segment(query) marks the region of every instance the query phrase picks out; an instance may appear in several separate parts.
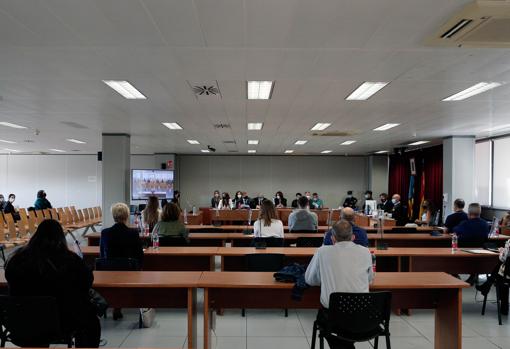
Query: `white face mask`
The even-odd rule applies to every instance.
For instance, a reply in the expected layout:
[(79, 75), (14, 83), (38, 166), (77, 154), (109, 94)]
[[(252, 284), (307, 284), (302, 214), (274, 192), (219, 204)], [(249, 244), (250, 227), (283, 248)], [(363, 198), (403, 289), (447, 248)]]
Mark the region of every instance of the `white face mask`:
[(365, 194), (365, 198), (368, 199), (369, 199), (370, 195), (369, 197), (369, 194)]
[(397, 203), (397, 200), (396, 199), (392, 199), (392, 203), (395, 204)]
[(239, 198), (241, 198), (243, 196), (239, 194), (239, 195), (236, 196)]
[(280, 196), (278, 195), (275, 197), (278, 199), (280, 199)]
[(312, 197), (309, 195), (305, 196), (309, 199)]
[(347, 198), (352, 198), (352, 195), (348, 194), (350, 195), (347, 195)]

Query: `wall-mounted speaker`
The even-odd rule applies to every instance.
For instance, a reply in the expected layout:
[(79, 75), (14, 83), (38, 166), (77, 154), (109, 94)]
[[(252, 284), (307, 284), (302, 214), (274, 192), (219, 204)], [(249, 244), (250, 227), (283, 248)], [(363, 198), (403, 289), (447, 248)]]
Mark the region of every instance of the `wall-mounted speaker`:
[(161, 163), (161, 168), (162, 170), (166, 170), (167, 166), (167, 164), (165, 163)]
[(101, 151), (97, 153), (97, 159), (98, 161), (102, 161), (102, 152)]

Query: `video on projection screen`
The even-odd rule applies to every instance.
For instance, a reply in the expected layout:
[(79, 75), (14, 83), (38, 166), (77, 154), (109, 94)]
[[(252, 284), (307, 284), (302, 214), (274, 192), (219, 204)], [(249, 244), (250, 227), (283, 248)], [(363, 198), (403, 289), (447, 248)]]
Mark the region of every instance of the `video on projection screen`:
[(154, 170), (136, 169), (132, 171), (132, 185), (131, 189), (132, 195), (132, 200), (142, 200), (146, 199), (150, 196), (155, 196), (161, 199), (169, 199), (173, 198), (174, 182), (174, 171), (164, 170)]

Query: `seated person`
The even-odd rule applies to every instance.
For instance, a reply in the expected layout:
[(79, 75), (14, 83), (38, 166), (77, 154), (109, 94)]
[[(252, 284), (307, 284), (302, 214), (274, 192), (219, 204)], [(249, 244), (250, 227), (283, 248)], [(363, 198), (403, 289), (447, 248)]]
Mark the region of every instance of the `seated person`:
[(407, 206), (403, 205), (400, 199), (401, 198), (399, 194), (394, 194), (392, 198), (392, 202), (393, 206), (392, 211), (392, 217), (396, 222), (396, 226), (405, 226), (408, 222)]
[(221, 200), (219, 204), (218, 209), (223, 210), (231, 210), (233, 207), (233, 202), (230, 197), (229, 193), (223, 191)]
[(468, 246), (477, 245), (481, 247), (483, 243), (487, 241), (490, 230), (489, 224), (484, 220), (480, 218), (481, 214), (481, 208), (480, 204), (476, 203), (471, 203), (468, 208), (468, 220), (464, 221), (455, 227), (453, 231), (458, 237), (458, 243), (461, 248), (463, 244), (467, 244)]
[(241, 191), (237, 191), (235, 195), (233, 200), (232, 201), (234, 210), (235, 209), (242, 209), (243, 207), (243, 195)]
[(344, 207), (349, 207), (353, 209), (356, 209), (356, 205), (358, 200), (353, 196), (353, 192), (354, 191), (350, 190), (347, 192), (347, 196), (344, 201), (343, 206)]
[(388, 194), (384, 193), (381, 193), (379, 197), (380, 198), (380, 202), (377, 207), (379, 209), (385, 210), (384, 211), (384, 212), (389, 213), (391, 213), (393, 209), (393, 204), (391, 200), (388, 200)]
[(220, 192), (219, 190), (215, 190), (212, 198), (211, 199), (211, 208), (213, 208), (217, 209), (219, 206), (220, 200), (221, 202)]
[(249, 209), (250, 207), (251, 199), (248, 195), (247, 192), (243, 192), (243, 208)]
[(428, 200), (424, 200), (422, 204), (421, 203), (422, 214), (420, 218), (415, 220), (415, 223), (419, 225), (432, 225), (432, 220), (434, 215), (434, 211), (433, 204)]
[(278, 238), (284, 238), (284, 233), (283, 224), (281, 220), (277, 219), (276, 209), (273, 203), (269, 200), (263, 200), (260, 210), (259, 219), (255, 221), (253, 226), (254, 232), (254, 238), (269, 238), (273, 237)]
[(309, 207), (309, 201), (306, 196), (302, 196), (298, 201), (298, 209), (293, 211), (289, 216), (288, 221), (289, 231), (317, 231), (318, 225), (318, 218), (316, 213), (310, 212)]
[[(341, 210), (341, 219), (346, 221), (350, 223), (352, 227), (353, 243), (366, 247), (368, 247), (368, 240), (367, 233), (365, 230), (354, 224), (355, 214), (354, 210), (348, 207)], [(323, 245), (333, 245), (333, 236), (334, 230), (330, 229), (325, 235)]]
[(371, 190), (367, 190), (366, 192), (365, 190), (364, 198), (365, 202), (363, 203), (362, 210), (364, 213), (366, 210), (366, 201), (369, 200), (369, 201), (374, 200), (373, 197), (373, 192)]
[(145, 231), (145, 228), (149, 227), (149, 233), (152, 233), (154, 227), (160, 219), (161, 211), (159, 207), (159, 201), (156, 196), (150, 196), (147, 201), (147, 205), (141, 214), (141, 231)]
[(12, 214), (14, 221), (16, 221), (20, 220), (20, 216), (18, 211), (14, 205), (13, 204), (15, 200), (16, 197), (15, 194), (9, 194), (8, 199), (8, 200), (5, 204), (3, 211), (6, 214)]
[(4, 207), (6, 203), (5, 200), (4, 195), (2, 194), (0, 194), (0, 211), (4, 212), (3, 211)]
[(283, 191), (277, 191), (274, 198), (274, 203), (277, 208), (283, 208), (287, 207), (287, 200), (282, 192)]
[[(111, 206), (111, 212), (115, 223), (112, 227), (103, 229), (101, 233), (100, 244), (100, 258), (130, 258), (138, 260), (140, 266), (143, 259), (143, 249), (142, 242), (140, 238), (138, 230), (127, 226), (129, 219), (129, 209), (127, 205), (123, 203), (117, 203)], [(113, 316), (114, 320), (121, 319), (123, 316), (120, 309), (116, 308), (114, 311)]]
[(49, 296), (56, 297), (61, 325), (66, 333), (75, 333), (75, 347), (95, 348), (99, 346), (101, 331), (100, 324), (94, 305), (90, 302), (89, 291), (93, 283), (93, 274), (79, 256), (68, 249), (66, 239), (61, 224), (54, 220), (44, 220), (38, 227), (35, 233), (26, 246), (17, 249), (7, 263), (5, 273), (11, 296)]
[(258, 192), (257, 197), (253, 198), (250, 204), (250, 207), (253, 209), (260, 209), (261, 206), (263, 201), (265, 200), (264, 195), (265, 194), (259, 193)]
[(298, 202), (299, 198), (303, 195), (300, 193), (296, 193), (296, 198), (292, 201), (291, 206), (293, 208), (298, 208)]
[(183, 223), (179, 220), (181, 211), (176, 204), (172, 203), (168, 203), (164, 208), (162, 213), (161, 220), (155, 226), (153, 232), (161, 237), (165, 237), (168, 236), (177, 238), (181, 237), (186, 240), (188, 240), (188, 231)]
[(51, 209), (52, 207), (51, 203), (47, 200), (45, 191), (43, 190), (39, 190), (37, 193), (37, 198), (34, 204), (34, 207), (36, 210)]
[[(305, 282), (312, 286), (321, 286), (320, 299), (323, 308), (318, 313), (317, 320), (321, 322), (327, 322), (330, 294), (337, 292), (355, 292), (364, 293), (369, 292), (369, 285), (373, 279), (372, 258), (368, 249), (352, 242), (352, 224), (344, 220), (341, 220), (333, 226), (333, 239), (334, 245), (320, 247), (316, 252), (307, 268), (305, 275)], [(326, 337), (331, 348), (355, 348), (353, 343), (340, 341), (336, 338), (332, 337)]]
[(322, 199), (320, 199), (318, 193), (314, 193), (312, 194), (312, 198), (310, 201), (310, 207), (313, 209), (322, 209), (324, 205)]
[(445, 222), (444, 224), (446, 228), (446, 231), (450, 233), (453, 232), (453, 229), (462, 222), (468, 219), (467, 215), (464, 211), (465, 203), (463, 199), (458, 198), (454, 202), (453, 208), (454, 212), (447, 217)]

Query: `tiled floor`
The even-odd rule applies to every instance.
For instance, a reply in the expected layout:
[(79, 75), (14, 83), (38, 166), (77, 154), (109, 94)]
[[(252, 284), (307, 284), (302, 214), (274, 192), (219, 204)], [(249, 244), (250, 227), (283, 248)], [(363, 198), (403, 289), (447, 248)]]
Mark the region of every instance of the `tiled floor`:
[[(312, 310), (289, 310), (289, 317), (285, 318), (281, 310), (247, 310), (245, 318), (241, 317), (241, 310), (228, 310), (223, 316), (216, 317), (216, 327), (212, 339), (212, 347), (224, 349), (253, 349), (258, 348), (299, 349), (310, 348), (311, 330), (316, 311)], [(183, 347), (186, 343), (185, 335), (186, 331), (184, 310), (158, 309), (153, 327), (149, 329), (137, 329), (137, 311), (133, 309), (124, 310), (125, 318), (121, 321), (114, 321), (110, 318), (102, 321), (103, 331), (102, 337), (107, 340), (106, 347)], [(505, 317), (503, 326), (498, 325), (494, 304), (489, 304), (486, 315), (482, 317), (480, 313), (481, 307), (481, 299), (478, 293), (476, 301), (474, 288), (463, 291), (463, 349), (490, 349), (501, 348), (510, 349), (510, 320)], [(424, 349), (433, 348), (434, 332), (434, 320), (433, 311), (415, 310), (411, 316), (392, 316), (390, 324), (392, 349)], [(373, 347), (368, 343), (358, 343), (355, 348), (362, 349)], [(199, 329), (199, 347), (202, 343), (201, 316), (198, 323)], [(380, 341), (380, 348), (385, 349), (384, 341)], [(495, 297), (491, 293), (490, 300)]]

